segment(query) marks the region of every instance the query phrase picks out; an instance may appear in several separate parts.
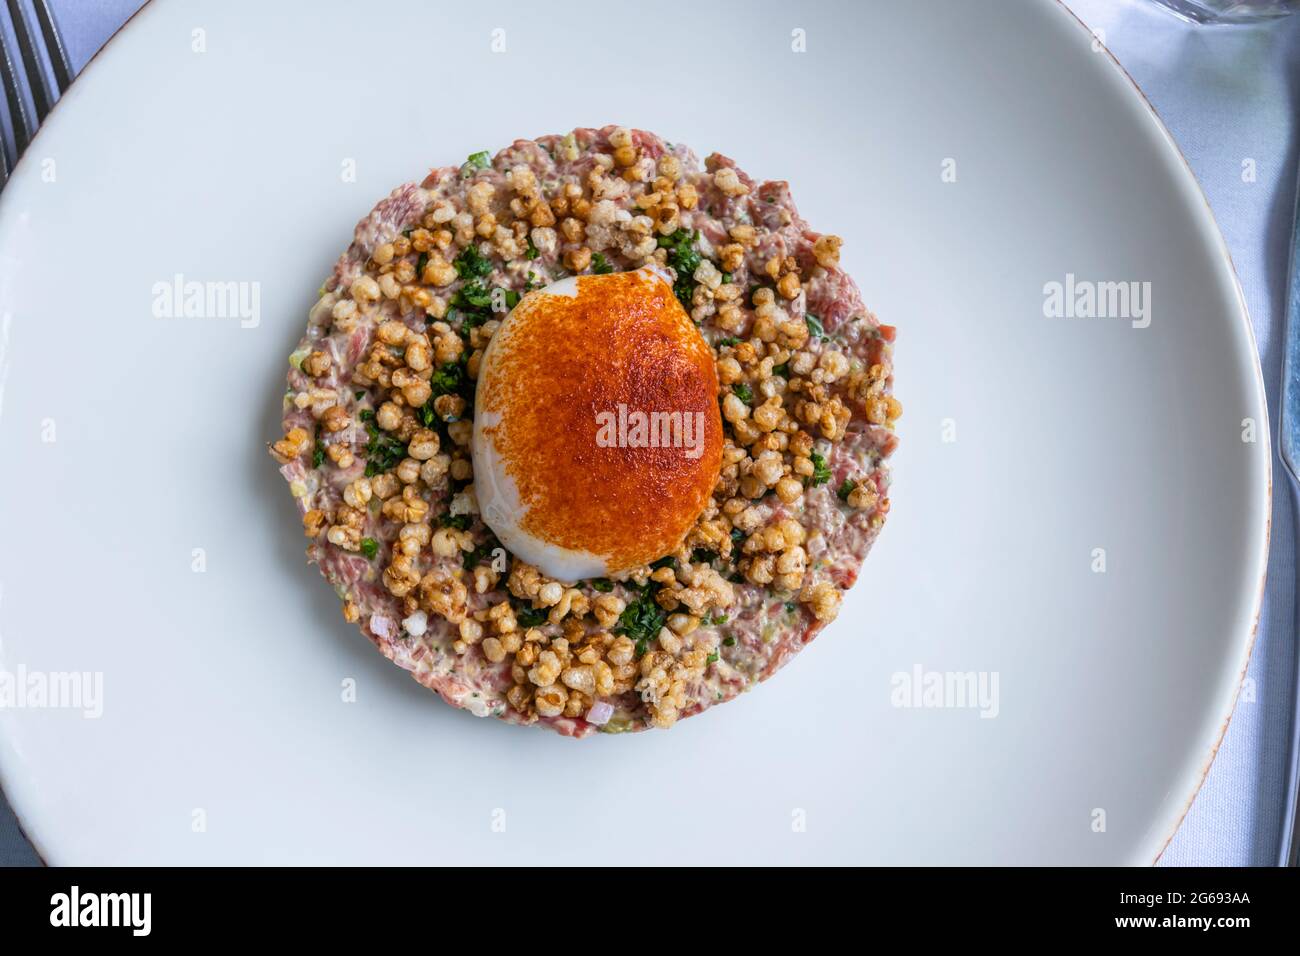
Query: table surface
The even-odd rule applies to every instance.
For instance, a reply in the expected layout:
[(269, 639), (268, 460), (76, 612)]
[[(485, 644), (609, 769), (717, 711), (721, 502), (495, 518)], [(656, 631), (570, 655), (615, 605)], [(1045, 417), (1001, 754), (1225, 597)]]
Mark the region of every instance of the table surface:
[[(1070, 0), (1069, 5), (1098, 35), (1142, 89), (1179, 144), (1205, 192), (1233, 256), (1255, 328), (1271, 410), (1275, 418), (1280, 389), (1289, 244), (1295, 208), (1297, 174), (1296, 105), (1300, 95), (1300, 16), (1250, 27), (1199, 27), (1184, 23), (1147, 0)], [(1292, 501), (1281, 464), (1274, 462), (1275, 490), (1269, 575), (1256, 643), (1238, 706), (1207, 780), (1161, 861), (1162, 865), (1268, 865), (1276, 860), (1290, 715), (1294, 707), (1295, 543)], [(78, 71), (140, 4), (140, 0), (51, 0), (74, 70)], [(37, 865), (40, 861), (23, 838), (7, 805), (0, 799), (0, 865)]]

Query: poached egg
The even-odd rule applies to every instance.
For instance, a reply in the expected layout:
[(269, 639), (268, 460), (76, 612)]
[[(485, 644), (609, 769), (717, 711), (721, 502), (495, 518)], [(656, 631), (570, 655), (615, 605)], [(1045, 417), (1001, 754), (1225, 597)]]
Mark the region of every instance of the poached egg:
[(667, 277), (651, 267), (630, 272), (567, 278), (524, 295), (493, 335), (480, 364), (471, 448), (478, 501), (482, 518), (508, 550), (561, 582), (616, 575), (646, 564), (676, 550), (703, 511), (719, 477), (723, 441), (713, 352), (678, 300)]

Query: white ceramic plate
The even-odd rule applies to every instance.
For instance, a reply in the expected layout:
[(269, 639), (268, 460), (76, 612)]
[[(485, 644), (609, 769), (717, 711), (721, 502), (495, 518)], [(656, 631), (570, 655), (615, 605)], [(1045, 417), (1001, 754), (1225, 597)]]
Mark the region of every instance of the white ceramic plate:
[[(77, 709), (8, 706), (0, 712), (2, 784), (39, 851), (55, 864), (301, 862), (601, 864), (731, 862), (1149, 863), (1161, 850), (1198, 787), (1228, 719), (1252, 638), (1267, 545), (1268, 437), (1257, 353), (1226, 252), (1193, 178), (1138, 92), (1067, 10), (1052, 2), (972, 3), (698, 4), (663, 43), (641, 7), (550, 2), (501, 10), (399, 1), (361, 14), (355, 3), (159, 3), (148, 6), (85, 72), (37, 138), (0, 201), (1, 416), (0, 664), (9, 675), (89, 672), (103, 679), (98, 720)], [(515, 138), (614, 121), (644, 127), (705, 152), (721, 148), (759, 178), (787, 178), (808, 221), (846, 237), (845, 258), (873, 310), (899, 328), (897, 388), (905, 407), (890, 523), (833, 628), (759, 691), (665, 732), (575, 742), (453, 711), (386, 662), (341, 617), (329, 589), (303, 561), (297, 515), (263, 443), (276, 435), (284, 367), (318, 287), (360, 217), (395, 184)], [(1045, 284), (1080, 280), (1150, 282), (1150, 320), (1045, 317)], [(259, 283), (259, 320), (155, 317), (155, 285), (184, 279)], [(980, 707), (899, 707), (899, 676), (983, 673), (991, 697)]]

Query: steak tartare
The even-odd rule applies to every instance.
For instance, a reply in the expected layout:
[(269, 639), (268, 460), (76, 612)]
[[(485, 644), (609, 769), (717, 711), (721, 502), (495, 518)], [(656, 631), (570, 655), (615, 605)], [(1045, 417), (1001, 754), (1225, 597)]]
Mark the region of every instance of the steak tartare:
[[(720, 153), (700, 162), (692, 150), (643, 131), (611, 126), (516, 142), (492, 156), (482, 152), (397, 188), (360, 223), (309, 315), (306, 334), (290, 358), (282, 437), (270, 446), (299, 508), (311, 559), (336, 590), (343, 612), (381, 652), (456, 707), (517, 723), (543, 725), (569, 736), (664, 727), (733, 697), (774, 673), (832, 620), (889, 511), (887, 459), (897, 444), (894, 425), (902, 410), (892, 394), (892, 327), (878, 323), (839, 264), (841, 238), (815, 231), (799, 216), (785, 181), (756, 182)], [(476, 379), (488, 342), (523, 295), (564, 278), (645, 269), (664, 275), (715, 357), (723, 434), (721, 464), (712, 495), (680, 544), (656, 560), (610, 578), (558, 582), (506, 551), (480, 516), (471, 453)]]

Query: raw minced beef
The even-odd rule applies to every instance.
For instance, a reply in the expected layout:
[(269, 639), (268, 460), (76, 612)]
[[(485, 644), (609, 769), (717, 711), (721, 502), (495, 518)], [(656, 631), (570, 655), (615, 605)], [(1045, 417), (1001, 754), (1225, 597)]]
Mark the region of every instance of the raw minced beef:
[[(515, 142), (490, 160), (483, 153), (397, 188), (362, 221), (323, 289), (290, 365), (282, 439), (272, 444), (311, 538), (307, 552), (343, 601), (343, 611), (384, 654), (454, 706), (518, 723), (540, 723), (572, 737), (666, 725), (733, 697), (775, 672), (831, 620), (889, 512), (887, 458), (895, 448), (892, 331), (865, 309), (854, 281), (839, 268), (839, 238), (816, 232), (799, 216), (786, 182), (756, 182), (716, 152), (702, 164), (689, 149), (646, 132), (608, 127)], [(617, 581), (554, 584), (501, 550), (477, 512), (468, 444), (477, 362), (501, 315), (529, 291), (568, 275), (634, 269), (652, 263), (673, 271), (674, 287), (717, 357), (727, 450), (714, 499), (678, 551)]]

